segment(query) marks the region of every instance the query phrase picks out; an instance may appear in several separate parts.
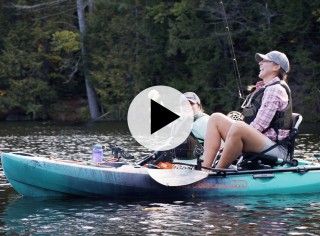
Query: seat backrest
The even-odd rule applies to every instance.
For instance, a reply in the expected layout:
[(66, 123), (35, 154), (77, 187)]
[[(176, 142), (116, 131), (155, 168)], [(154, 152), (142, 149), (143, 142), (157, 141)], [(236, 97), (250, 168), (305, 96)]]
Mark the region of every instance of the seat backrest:
[(303, 119), (302, 115), (301, 115), (297, 113), (292, 113), (292, 125), (289, 137), (288, 154), (290, 158), (290, 160), (292, 160), (294, 155), (294, 151), (295, 141), (298, 134), (299, 128), (300, 125)]
[(292, 129), (297, 129), (297, 131), (303, 119), (302, 115), (301, 115), (297, 113), (292, 113)]

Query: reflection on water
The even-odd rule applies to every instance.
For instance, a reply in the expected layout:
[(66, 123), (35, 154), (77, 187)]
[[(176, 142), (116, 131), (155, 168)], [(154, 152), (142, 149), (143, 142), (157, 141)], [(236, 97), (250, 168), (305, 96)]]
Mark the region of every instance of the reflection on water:
[(90, 158), (92, 147), (96, 144), (101, 144), (106, 145), (110, 143), (120, 145), (124, 147), (133, 154), (136, 152), (139, 154), (146, 150), (135, 142), (135, 141), (131, 136), (125, 123), (117, 122), (103, 123), (103, 122), (85, 125), (75, 125), (71, 126), (61, 125), (54, 125), (38, 123), (35, 124), (31, 123), (10, 123), (7, 125), (4, 123), (0, 123), (1, 134), (0, 145), (0, 151), (5, 152), (21, 151), (48, 156), (52, 156), (62, 158), (68, 158), (80, 160)]
[(84, 235), (102, 234), (111, 235), (119, 234), (124, 235), (199, 235), (214, 234), (243, 235), (247, 234), (254, 235), (262, 234), (267, 235), (277, 235), (285, 233), (291, 235), (312, 234), (317, 235), (319, 231), (320, 197), (316, 195), (310, 196), (286, 196), (250, 197), (215, 199), (208, 201), (195, 200), (187, 202), (180, 201), (170, 202), (154, 202), (150, 201), (128, 202), (111, 200), (83, 199), (45, 199), (47, 200), (22, 198), (13, 199), (6, 207), (1, 217), (3, 226), (0, 223), (0, 230), (9, 234), (38, 235), (48, 234), (65, 235), (79, 234)]
[[(248, 235), (277, 235), (281, 234), (298, 235), (319, 235), (320, 231), (319, 219), (320, 215), (320, 195), (299, 195), (252, 197), (232, 197), (207, 200), (196, 199), (185, 202), (175, 198), (169, 202), (161, 202), (150, 199), (146, 201), (127, 201), (112, 199), (69, 198), (63, 199), (44, 199), (22, 198), (9, 186), (0, 186), (0, 234), (5, 233), (9, 235), (102, 235), (203, 235), (209, 234)], [(94, 144), (116, 143), (134, 155), (137, 160), (148, 151), (134, 141), (124, 123), (111, 122), (107, 123), (97, 123), (86, 125), (55, 125), (57, 124), (29, 123), (0, 123), (0, 151), (22, 151), (49, 156), (79, 160), (88, 160)], [(319, 127), (316, 133), (301, 134), (298, 140), (297, 153), (308, 152), (312, 153), (319, 152)], [(4, 183), (3, 172), (0, 171), (0, 184)], [(110, 151), (105, 154), (110, 156)]]

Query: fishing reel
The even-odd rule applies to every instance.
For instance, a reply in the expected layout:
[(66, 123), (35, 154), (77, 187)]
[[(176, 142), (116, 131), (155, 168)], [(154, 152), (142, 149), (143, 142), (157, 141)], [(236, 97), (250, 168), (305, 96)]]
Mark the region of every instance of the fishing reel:
[(193, 150), (193, 156), (197, 158), (199, 158), (203, 153), (204, 149), (202, 145), (199, 146), (197, 145), (196, 144)]
[(203, 160), (201, 159), (200, 158), (203, 153), (204, 149), (202, 145), (198, 146), (199, 145), (195, 145), (195, 147), (193, 151), (194, 158), (195, 156), (197, 160), (197, 163), (195, 167), (196, 170), (201, 170), (202, 168), (202, 164)]
[(242, 115), (243, 114), (237, 111), (232, 111), (228, 113), (227, 116), (228, 117), (232, 119), (233, 120), (238, 121), (242, 121), (244, 120), (244, 116)]

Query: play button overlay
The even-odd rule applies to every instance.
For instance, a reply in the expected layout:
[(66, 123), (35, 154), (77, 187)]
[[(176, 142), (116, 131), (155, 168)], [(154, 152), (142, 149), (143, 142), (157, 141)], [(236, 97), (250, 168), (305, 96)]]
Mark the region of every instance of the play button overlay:
[(157, 131), (165, 126), (169, 124), (173, 121), (181, 117), (158, 103), (151, 99), (151, 121), (150, 119), (151, 125), (151, 134), (155, 133)]
[(129, 107), (127, 119), (130, 132), (137, 142), (150, 150), (161, 151), (173, 149), (182, 143), (189, 135), (192, 129), (193, 117), (192, 107), (186, 97), (180, 92), (172, 87), (164, 86), (154, 86), (146, 89), (141, 92), (134, 98)]

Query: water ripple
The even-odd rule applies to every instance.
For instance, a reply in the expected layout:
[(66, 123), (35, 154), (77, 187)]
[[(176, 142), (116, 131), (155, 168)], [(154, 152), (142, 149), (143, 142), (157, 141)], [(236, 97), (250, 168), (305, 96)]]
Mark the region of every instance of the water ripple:
[[(236, 197), (218, 198), (207, 201), (196, 199), (189, 201), (182, 201), (178, 199), (169, 202), (153, 201), (128, 201), (109, 199), (92, 199), (88, 198), (70, 199), (38, 199), (22, 198), (9, 186), (0, 186), (0, 234), (15, 235), (151, 235), (222, 235), (319, 235), (320, 229), (320, 195), (308, 195), (252, 197)], [(134, 154), (136, 161), (148, 152), (133, 140), (124, 124), (112, 123), (100, 123), (89, 125), (73, 126), (36, 123), (8, 123), (0, 125), (2, 131), (0, 135), (0, 148), (1, 152), (22, 151), (45, 156), (78, 160), (89, 160), (93, 145), (98, 143), (103, 144), (114, 143), (125, 148), (129, 152)], [(307, 151), (312, 153), (319, 150), (319, 135), (300, 135), (298, 141), (297, 153)], [(5, 178), (0, 168), (0, 184), (5, 182)], [(105, 152), (106, 157), (111, 155), (110, 150)]]

